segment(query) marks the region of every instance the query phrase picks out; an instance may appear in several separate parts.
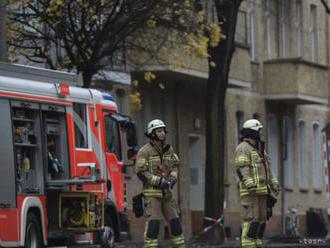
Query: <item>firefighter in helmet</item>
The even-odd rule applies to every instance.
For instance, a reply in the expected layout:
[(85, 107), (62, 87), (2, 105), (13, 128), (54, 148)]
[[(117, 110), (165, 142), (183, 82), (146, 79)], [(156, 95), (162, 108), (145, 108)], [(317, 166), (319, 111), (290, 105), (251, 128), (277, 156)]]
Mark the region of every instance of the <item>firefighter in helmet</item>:
[(237, 147), (235, 153), (235, 167), (239, 182), (239, 191), (241, 206), (242, 229), (241, 238), (241, 246), (251, 248), (262, 247), (262, 239), (266, 224), (267, 219), (271, 217), (269, 214), (269, 197), (271, 196), (274, 201), (274, 196), (278, 194), (279, 190), (279, 184), (276, 178), (272, 175), (270, 165), (270, 160), (268, 156), (264, 151), (264, 143), (260, 138), (260, 131), (263, 126), (256, 118), (245, 121), (241, 130), (241, 142)]
[(178, 172), (179, 158), (174, 152), (172, 147), (165, 142), (166, 138), (166, 126), (162, 120), (154, 119), (148, 125), (145, 134), (149, 139), (149, 142), (142, 147), (137, 154), (136, 163), (136, 170), (138, 178), (143, 182), (143, 192), (145, 200), (145, 213), (146, 220), (144, 237), (145, 243), (145, 247), (158, 247), (158, 237), (160, 226), (160, 221), (164, 215), (166, 221), (169, 223), (171, 231), (171, 240), (174, 247), (184, 247), (185, 243), (183, 235), (181, 223), (179, 218), (177, 205), (172, 193), (172, 190), (178, 179)]

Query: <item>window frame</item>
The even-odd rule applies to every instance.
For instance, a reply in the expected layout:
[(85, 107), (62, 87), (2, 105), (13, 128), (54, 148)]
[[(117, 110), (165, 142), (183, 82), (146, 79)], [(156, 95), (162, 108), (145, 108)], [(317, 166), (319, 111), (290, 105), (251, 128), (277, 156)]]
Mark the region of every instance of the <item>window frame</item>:
[[(110, 154), (114, 154), (116, 157), (117, 161), (122, 162), (124, 158), (123, 154), (122, 141), (122, 137), (120, 128), (120, 123), (113, 117), (111, 112), (105, 112), (104, 117), (104, 125), (105, 145), (106, 153)], [(119, 154), (118, 154), (115, 152), (108, 149), (107, 126), (107, 120), (111, 120), (116, 126), (117, 131), (116, 136), (119, 143), (117, 146)]]
[(318, 19), (317, 10), (317, 6), (313, 4), (310, 5), (309, 14), (309, 30), (310, 46), (311, 52), (310, 50), (311, 56), (311, 61), (315, 63), (319, 62), (318, 61), (318, 41), (317, 22), (317, 17)]
[(303, 12), (304, 14), (303, 7), (303, 1), (301, 0), (296, 0), (295, 3), (295, 20), (294, 24), (295, 30), (295, 40), (297, 45), (296, 48), (296, 54), (298, 57), (302, 57), (303, 55), (303, 46), (304, 42), (303, 37)]
[[(247, 46), (249, 45), (248, 38), (248, 21), (247, 12), (243, 10), (240, 9), (238, 12), (237, 16), (237, 20), (236, 27), (235, 35), (234, 39), (236, 44), (241, 44), (239, 45)], [(239, 29), (237, 28), (239, 24), (239, 17), (240, 13), (242, 15), (242, 19), (243, 21), (242, 26), (243, 30), (243, 34), (239, 33)], [(242, 40), (241, 38), (242, 36)]]
[[(92, 150), (91, 145), (91, 134), (89, 118), (89, 107), (87, 103), (74, 102), (72, 106), (72, 108), (74, 115), (73, 120), (74, 118), (74, 134), (75, 146), (75, 150), (81, 151)], [(86, 139), (87, 147), (81, 147), (77, 146), (77, 130), (83, 135), (77, 125), (75, 119), (77, 116), (82, 120), (85, 125), (86, 129), (85, 131)], [(83, 120), (79, 114), (75, 111), (75, 106), (78, 106), (76, 105), (84, 106), (85, 114), (85, 120)]]
[(284, 58), (288, 57), (289, 55), (289, 34), (288, 32), (290, 28), (289, 29), (289, 24), (288, 15), (290, 15), (290, 1), (286, 0), (281, 0), (279, 5), (278, 8), (278, 17), (280, 36), (280, 56)]
[(248, 14), (248, 21), (250, 32), (249, 31), (250, 37), (249, 35), (250, 48), (250, 52), (251, 60), (253, 61), (257, 61), (257, 30), (256, 11), (256, 7), (255, 0), (249, 0), (249, 4), (248, 9), (249, 7)]
[[(278, 14), (279, 16), (278, 9), (278, 0), (266, 0), (265, 3), (266, 30), (267, 42), (267, 50), (268, 58), (273, 59), (278, 58), (279, 56), (279, 33)], [(271, 2), (275, 4), (274, 8), (276, 12), (274, 16), (272, 16), (272, 14), (270, 10), (270, 6)]]

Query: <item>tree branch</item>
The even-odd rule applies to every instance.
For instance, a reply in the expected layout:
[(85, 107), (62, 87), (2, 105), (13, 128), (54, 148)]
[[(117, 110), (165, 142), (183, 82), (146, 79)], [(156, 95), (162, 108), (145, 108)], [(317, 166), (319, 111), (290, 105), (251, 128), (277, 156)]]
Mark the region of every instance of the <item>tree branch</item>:
[[(14, 25), (10, 29), (14, 32), (9, 42), (10, 46), (24, 52), (26, 56), (31, 56), (31, 61), (46, 63), (53, 67), (60, 65), (65, 67), (69, 66), (84, 74), (84, 79), (89, 79), (101, 68), (109, 66), (117, 67), (119, 63), (127, 63), (128, 57), (125, 53), (130, 42), (134, 43), (135, 47), (130, 47), (129, 51), (139, 52), (147, 58), (145, 63), (152, 61), (168, 61), (159, 52), (164, 47), (169, 46), (173, 49), (177, 49), (180, 44), (187, 41), (179, 37), (175, 47), (169, 33), (181, 26), (188, 33), (197, 32), (191, 26), (195, 25), (194, 18), (190, 16), (192, 6), (181, 4), (180, 0), (163, 1), (147, 0), (131, 0), (127, 1), (119, 0), (105, 1), (101, 0), (87, 1), (65, 1), (65, 5), (53, 6), (51, 0), (37, 0), (35, 1), (26, 1), (26, 4), (9, 6), (9, 16)], [(152, 37), (144, 34), (154, 32), (153, 28), (161, 32), (161, 37), (156, 36), (156, 32)], [(157, 26), (148, 30), (148, 20), (153, 20)], [(168, 17), (171, 13), (167, 25), (162, 24), (161, 19)], [(182, 10), (182, 22), (176, 17)], [(138, 55), (135, 62), (142, 66), (140, 58)], [(63, 60), (63, 54), (57, 52), (63, 50), (67, 58)], [(54, 57), (51, 49), (56, 49)], [(163, 30), (170, 30), (167, 35)], [(174, 16), (174, 10), (179, 12)], [(85, 82), (87, 86), (91, 82)]]

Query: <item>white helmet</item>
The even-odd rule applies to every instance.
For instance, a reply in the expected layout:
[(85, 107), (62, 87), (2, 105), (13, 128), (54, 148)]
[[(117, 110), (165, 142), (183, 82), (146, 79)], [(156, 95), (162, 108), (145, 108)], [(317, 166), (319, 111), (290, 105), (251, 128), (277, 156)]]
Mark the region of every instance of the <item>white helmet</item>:
[(163, 121), (159, 120), (160, 119), (157, 119), (150, 121), (148, 125), (147, 126), (146, 135), (150, 135), (152, 132), (154, 130), (158, 128), (166, 128), (166, 126)]
[(245, 121), (243, 125), (243, 129), (250, 129), (255, 131), (259, 131), (263, 127), (259, 120), (255, 119), (250, 119), (246, 121)]

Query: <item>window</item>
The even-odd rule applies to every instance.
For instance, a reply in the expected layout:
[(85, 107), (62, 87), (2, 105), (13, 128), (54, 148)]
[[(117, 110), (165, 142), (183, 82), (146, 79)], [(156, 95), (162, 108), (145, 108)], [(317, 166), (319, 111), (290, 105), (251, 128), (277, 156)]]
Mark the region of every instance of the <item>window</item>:
[(75, 133), (75, 137), (76, 147), (79, 148), (88, 148), (88, 142), (87, 115), (86, 106), (87, 105), (83, 104), (74, 103), (73, 105), (74, 123)]
[(252, 116), (253, 120), (254, 119), (260, 120), (260, 116), (259, 113), (254, 113)]
[(244, 45), (248, 45), (247, 34), (247, 17), (246, 12), (240, 10), (238, 13), (237, 20), (236, 28), (235, 39), (236, 42)]
[(295, 20), (294, 24), (295, 32), (296, 55), (299, 57), (302, 57), (303, 39), (303, 19), (302, 21), (303, 15), (303, 7), (302, 0), (296, 0), (295, 13)]
[[(61, 62), (65, 56), (66, 53), (64, 47), (63, 43), (59, 37), (59, 35), (57, 34), (53, 34), (53, 42), (50, 43), (50, 54), (51, 58), (55, 61)], [(52, 33), (54, 32), (50, 31), (48, 32)], [(47, 28), (49, 27), (44, 27)]]
[(290, 118), (286, 116), (283, 119), (283, 157), (284, 177), (284, 185), (286, 189), (291, 189), (293, 188), (294, 178), (294, 170), (293, 165), (294, 167), (293, 158), (294, 151), (293, 146), (293, 131), (292, 122)]
[(313, 127), (313, 186), (315, 190), (321, 190), (322, 176), (322, 168), (321, 149), (321, 136), (320, 129), (318, 124), (314, 124)]
[(280, 41), (281, 51), (281, 57), (286, 57), (289, 55), (288, 52), (289, 36), (288, 38), (289, 25), (290, 7), (289, 2), (291, 1), (285, 0), (281, 0), (280, 5), (280, 16), (279, 20), (280, 24), (280, 33), (281, 37)]
[(118, 122), (117, 122), (109, 115), (108, 114), (105, 118), (105, 128), (106, 144), (106, 148), (107, 152), (112, 153), (114, 153), (119, 161), (123, 160), (122, 159), (121, 149), (120, 134), (120, 130)]
[(251, 47), (250, 48), (250, 52), (251, 60), (253, 61), (257, 60), (257, 39), (256, 34), (257, 36), (256, 27), (256, 11), (255, 0), (249, 0), (249, 19), (250, 39), (250, 43)]
[(204, 1), (204, 7), (206, 16), (206, 20), (207, 20), (211, 22), (217, 22), (217, 20), (218, 20), (215, 6), (214, 1)]
[(241, 111), (237, 111), (236, 114), (236, 126), (237, 124), (236, 128), (237, 132), (236, 131), (237, 135), (237, 144), (241, 143), (240, 142), (240, 131), (243, 125), (244, 115), (245, 114)]
[(304, 121), (300, 121), (299, 124), (298, 133), (299, 131), (299, 167), (300, 171), (299, 176), (299, 187), (304, 190), (307, 190), (308, 186), (308, 178), (307, 157), (306, 130), (305, 123)]
[(277, 177), (278, 179), (278, 159), (279, 153), (278, 154), (279, 145), (279, 134), (278, 121), (277, 117), (273, 114), (269, 114), (268, 117), (268, 125), (267, 129), (268, 141), (268, 153), (271, 159), (271, 167), (273, 175)]
[(126, 95), (125, 94), (125, 90), (121, 88), (119, 88), (115, 90), (115, 92), (116, 102), (118, 107), (118, 111), (121, 113), (125, 112), (125, 111), (127, 108), (125, 100)]
[(126, 52), (125, 50), (125, 46), (124, 44), (120, 44), (119, 46), (118, 44), (118, 49), (117, 49), (113, 52), (112, 56), (109, 56), (109, 60), (108, 62), (111, 69), (117, 71), (123, 70), (125, 68), (124, 66), (126, 65), (125, 56)]
[(278, 1), (276, 0), (267, 0), (266, 3), (266, 9), (265, 13), (266, 19), (267, 39), (267, 49), (268, 57), (271, 58), (277, 58), (278, 56), (278, 43), (279, 39), (278, 26)]
[(317, 10), (315, 5), (311, 5), (310, 8), (310, 17), (309, 34), (310, 38), (311, 54), (311, 58), (312, 62), (317, 62), (317, 55), (318, 57), (317, 48), (318, 39), (317, 36)]
[(165, 123), (167, 123), (166, 120), (165, 115), (166, 117), (166, 97), (162, 96), (160, 98), (160, 107), (161, 113), (160, 111), (161, 116), (161, 120), (165, 121)]

